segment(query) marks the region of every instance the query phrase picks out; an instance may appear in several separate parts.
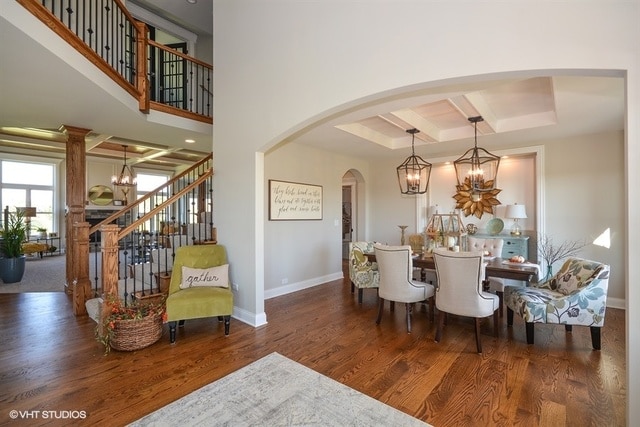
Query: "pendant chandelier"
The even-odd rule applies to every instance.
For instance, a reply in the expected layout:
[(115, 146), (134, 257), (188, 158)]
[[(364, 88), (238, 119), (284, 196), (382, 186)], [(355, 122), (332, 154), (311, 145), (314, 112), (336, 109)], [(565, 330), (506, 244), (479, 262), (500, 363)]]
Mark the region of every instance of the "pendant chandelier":
[(397, 169), (398, 182), (400, 187), (401, 193), (410, 195), (426, 193), (428, 186), (432, 165), (424, 160), (420, 157), (415, 155), (414, 146), (415, 134), (420, 131), (414, 128), (405, 131), (412, 135), (412, 155), (405, 160)]
[(129, 187), (137, 185), (137, 179), (131, 167), (127, 166), (127, 159), (126, 155), (127, 151), (127, 146), (123, 144), (124, 154), (124, 162), (121, 171), (119, 175), (113, 175), (111, 181), (112, 185), (119, 186)]
[(458, 188), (469, 187), (471, 191), (471, 200), (477, 201), (482, 198), (481, 193), (492, 191), (495, 189), (500, 157), (493, 155), (486, 150), (477, 146), (477, 123), (485, 120), (480, 116), (468, 118), (469, 122), (474, 123), (475, 136), (474, 137), (474, 147), (466, 151), (461, 157), (454, 161)]

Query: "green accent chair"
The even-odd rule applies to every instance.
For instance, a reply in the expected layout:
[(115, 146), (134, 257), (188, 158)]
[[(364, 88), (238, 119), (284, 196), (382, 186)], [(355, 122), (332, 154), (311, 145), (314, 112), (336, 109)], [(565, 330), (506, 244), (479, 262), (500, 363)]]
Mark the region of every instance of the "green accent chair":
[(507, 325), (512, 327), (514, 311), (524, 319), (526, 326), (527, 344), (534, 344), (534, 323), (564, 324), (567, 332), (571, 332), (573, 325), (590, 326), (593, 350), (601, 350), (601, 329), (604, 323), (610, 266), (599, 262), (576, 258), (568, 258), (559, 271), (549, 280), (543, 283), (527, 287), (505, 287), (504, 300), (507, 307)]
[(182, 266), (193, 268), (203, 269), (227, 264), (226, 249), (221, 245), (192, 245), (178, 247), (176, 250), (168, 296), (166, 302), (167, 321), (169, 322), (170, 342), (174, 344), (176, 337), (176, 323), (183, 325), (185, 320), (218, 316), (219, 321), (224, 321), (225, 335), (229, 335), (230, 319), (233, 309), (233, 294), (230, 288), (214, 287), (195, 287), (184, 289), (179, 288), (182, 281)]
[(379, 284), (379, 275), (377, 263), (369, 261), (367, 254), (374, 254), (374, 242), (360, 241), (362, 242), (349, 242), (349, 273), (351, 284), (351, 293), (354, 293), (356, 286), (358, 289), (358, 303), (362, 304), (363, 294), (363, 289), (368, 288), (373, 288), (377, 289)]

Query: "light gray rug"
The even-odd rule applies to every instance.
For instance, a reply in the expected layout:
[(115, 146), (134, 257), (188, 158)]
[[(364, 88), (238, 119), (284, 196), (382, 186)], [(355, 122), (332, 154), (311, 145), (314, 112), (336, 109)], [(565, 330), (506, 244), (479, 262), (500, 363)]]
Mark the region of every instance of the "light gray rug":
[(5, 283), (0, 280), (0, 293), (46, 292), (63, 292), (66, 279), (66, 258), (64, 254), (59, 255), (47, 256), (41, 258), (38, 256), (27, 256), (24, 275), (21, 282), (10, 284)]
[(134, 422), (132, 426), (322, 426), (429, 426), (421, 421), (312, 370), (277, 353), (271, 354), (200, 389)]

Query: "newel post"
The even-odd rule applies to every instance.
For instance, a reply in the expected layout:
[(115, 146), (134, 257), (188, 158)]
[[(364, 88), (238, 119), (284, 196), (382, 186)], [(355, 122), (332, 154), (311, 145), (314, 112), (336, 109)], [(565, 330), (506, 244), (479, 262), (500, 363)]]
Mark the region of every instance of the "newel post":
[(102, 266), (101, 274), (102, 278), (102, 296), (104, 301), (102, 305), (101, 319), (106, 318), (111, 311), (111, 307), (110, 298), (117, 298), (118, 294), (118, 265), (119, 249), (118, 242), (119, 226), (114, 224), (109, 224), (100, 226), (101, 238)]
[(137, 54), (136, 73), (137, 79), (136, 83), (137, 89), (140, 95), (139, 102), (139, 110), (144, 113), (149, 113), (150, 107), (150, 87), (147, 69), (147, 55), (146, 55), (148, 43), (148, 29), (146, 24), (138, 21), (135, 25), (137, 32)]
[(74, 272), (73, 289), (73, 309), (75, 315), (82, 315), (87, 314), (85, 302), (92, 297), (91, 292), (91, 286), (89, 278), (89, 232), (90, 224), (87, 222), (77, 222), (73, 224), (73, 252), (76, 256), (72, 267)]

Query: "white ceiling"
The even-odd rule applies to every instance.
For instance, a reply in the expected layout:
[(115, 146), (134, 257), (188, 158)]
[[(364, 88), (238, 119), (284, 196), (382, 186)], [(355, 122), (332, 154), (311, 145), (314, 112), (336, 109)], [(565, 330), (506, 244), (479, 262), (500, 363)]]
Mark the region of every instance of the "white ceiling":
[[(361, 103), (362, 107), (348, 106), (342, 114), (336, 114), (297, 133), (291, 141), (362, 158), (401, 157), (409, 154), (411, 139), (406, 130), (414, 127), (420, 130), (416, 140), (416, 152), (427, 159), (464, 152), (473, 142), (473, 125), (467, 121), (468, 117), (480, 115), (486, 120), (478, 125), (478, 144), (486, 149), (495, 150), (505, 146), (535, 144), (548, 140), (624, 129), (624, 80), (620, 77), (584, 76), (543, 76), (531, 78), (459, 84), (419, 90)], [(211, 133), (190, 131), (151, 121), (142, 114), (133, 114), (122, 106), (118, 100), (105, 96), (104, 90), (67, 65), (17, 28), (0, 19), (3, 42), (0, 47), (3, 63), (0, 90), (3, 100), (0, 104), (0, 127), (12, 126), (54, 129), (64, 123), (91, 128), (98, 138), (108, 136), (115, 145), (122, 139), (134, 145), (136, 141), (148, 146), (158, 145), (163, 150), (211, 150)], [(164, 17), (205, 34), (212, 34), (212, 0), (198, 0), (195, 6), (184, 0), (128, 0), (133, 3), (152, 9)], [(199, 142), (187, 148), (183, 140), (191, 136)], [(0, 144), (6, 144), (11, 138), (0, 133)]]

